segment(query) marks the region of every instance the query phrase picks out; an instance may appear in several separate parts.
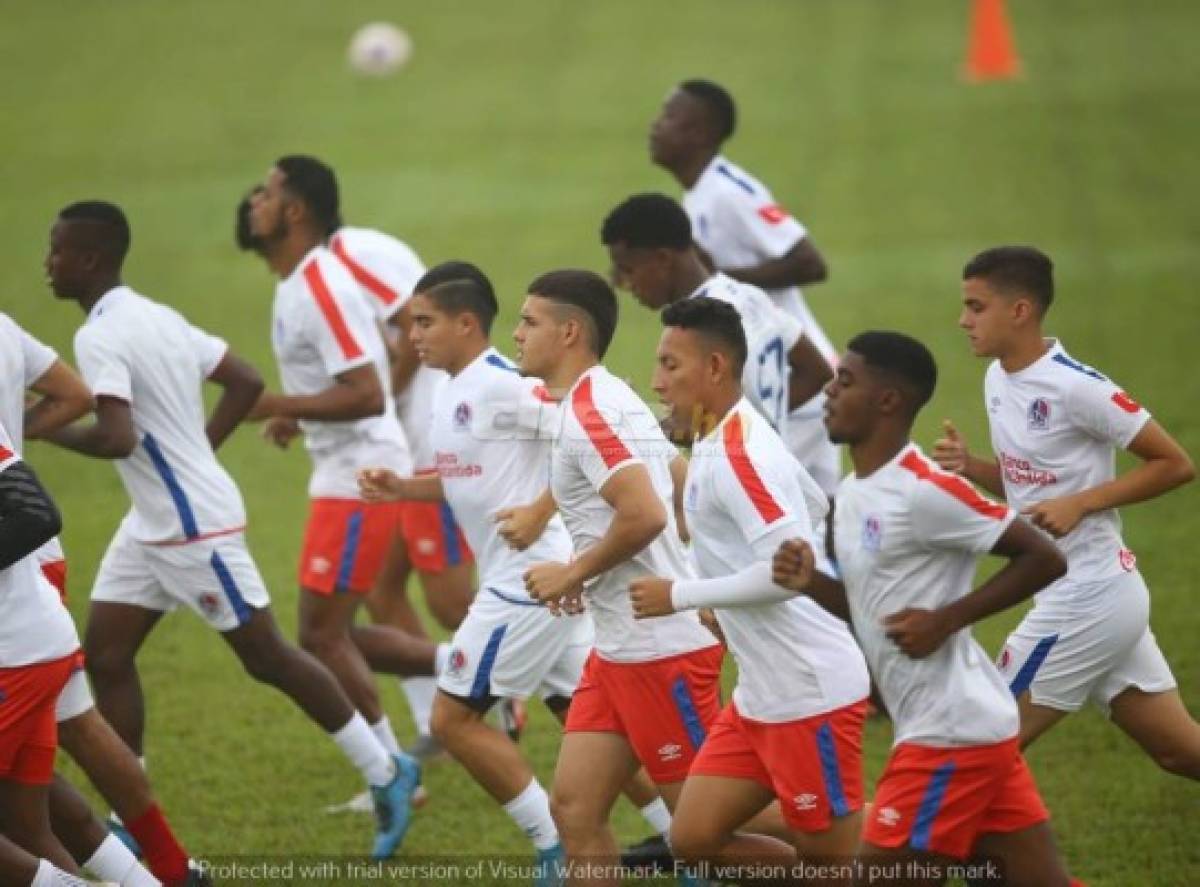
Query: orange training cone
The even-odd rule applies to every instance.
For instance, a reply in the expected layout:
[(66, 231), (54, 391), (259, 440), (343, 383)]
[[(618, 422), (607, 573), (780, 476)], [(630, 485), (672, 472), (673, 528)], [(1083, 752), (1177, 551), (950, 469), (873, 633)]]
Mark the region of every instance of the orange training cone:
[(1020, 62), (1016, 54), (1011, 27), (1003, 0), (973, 0), (973, 6), (965, 73), (970, 81), (1009, 79), (1020, 74)]

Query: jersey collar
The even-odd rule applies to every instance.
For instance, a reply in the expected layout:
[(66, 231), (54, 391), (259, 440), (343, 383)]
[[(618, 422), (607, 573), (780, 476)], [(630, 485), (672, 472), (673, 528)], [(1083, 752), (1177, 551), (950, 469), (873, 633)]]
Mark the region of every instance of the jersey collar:
[(116, 304), (126, 295), (130, 292), (130, 288), (122, 284), (115, 287), (106, 292), (96, 303), (94, 303), (87, 316), (87, 322), (91, 322), (98, 317), (106, 310)]

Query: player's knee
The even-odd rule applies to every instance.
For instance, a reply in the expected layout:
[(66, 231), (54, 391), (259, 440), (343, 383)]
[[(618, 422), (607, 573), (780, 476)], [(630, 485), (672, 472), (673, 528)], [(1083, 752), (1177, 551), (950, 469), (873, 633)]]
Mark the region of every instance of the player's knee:
[(344, 632), (336, 632), (319, 625), (302, 625), (299, 634), (299, 642), (302, 649), (325, 662), (337, 653), (340, 644), (345, 641)]
[(714, 833), (701, 822), (694, 822), (676, 817), (672, 822), (668, 841), (673, 855), (678, 861), (685, 863), (694, 863), (711, 859), (723, 843), (723, 836)]
[(247, 674), (258, 682), (270, 685), (277, 685), (281, 683), (282, 677), (287, 665), (287, 656), (280, 644), (264, 648), (260, 647), (251, 649), (241, 655), (241, 662)]
[(90, 637), (85, 648), (85, 670), (93, 683), (101, 683), (122, 677), (134, 670), (134, 657), (122, 648), (97, 643)]
[(551, 794), (550, 803), (551, 815), (564, 842), (571, 844), (585, 841), (604, 827), (604, 819), (584, 798), (573, 793), (564, 792), (556, 788)]
[(1190, 747), (1180, 745), (1155, 749), (1151, 753), (1153, 759), (1160, 768), (1167, 772), (1200, 781), (1200, 743)]

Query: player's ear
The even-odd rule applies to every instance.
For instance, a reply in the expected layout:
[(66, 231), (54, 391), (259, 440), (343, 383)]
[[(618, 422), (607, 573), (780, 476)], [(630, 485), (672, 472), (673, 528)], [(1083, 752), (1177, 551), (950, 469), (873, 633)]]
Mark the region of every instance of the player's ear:
[(707, 359), (707, 367), (709, 376), (711, 381), (715, 382), (719, 381), (729, 373), (730, 369), (730, 362), (727, 356), (722, 352), (715, 349), (709, 352)]
[(891, 415), (901, 411), (905, 408), (905, 399), (902, 393), (898, 388), (890, 386), (880, 386), (877, 390), (875, 396), (875, 403), (880, 414)]

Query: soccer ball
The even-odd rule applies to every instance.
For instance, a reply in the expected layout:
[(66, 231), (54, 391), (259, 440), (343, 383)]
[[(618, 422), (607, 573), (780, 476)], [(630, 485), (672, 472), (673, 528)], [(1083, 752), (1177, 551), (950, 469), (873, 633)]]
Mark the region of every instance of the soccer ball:
[(407, 62), (412, 52), (412, 42), (407, 32), (388, 22), (375, 22), (363, 26), (354, 34), (348, 50), (348, 58), (351, 68), (362, 75), (381, 77), (392, 74)]

